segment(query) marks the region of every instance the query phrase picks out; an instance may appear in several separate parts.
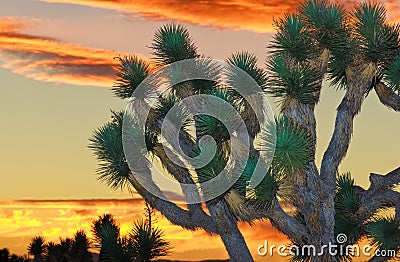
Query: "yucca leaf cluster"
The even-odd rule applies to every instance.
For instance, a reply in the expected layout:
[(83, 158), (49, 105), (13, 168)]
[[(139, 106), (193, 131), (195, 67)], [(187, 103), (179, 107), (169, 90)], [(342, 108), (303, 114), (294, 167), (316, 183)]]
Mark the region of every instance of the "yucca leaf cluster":
[[(216, 206), (227, 205), (234, 222), (245, 221), (250, 223), (259, 218), (270, 218), (274, 225), (294, 225), (304, 229), (301, 235), (308, 237), (288, 236), (292, 241), (305, 243), (321, 236), (326, 227), (332, 230), (330, 240), (334, 234), (346, 234), (349, 244), (354, 244), (364, 237), (369, 238), (376, 247), (400, 250), (398, 218), (391, 217), (381, 218), (375, 211), (372, 217), (361, 219), (358, 212), (363, 204), (362, 194), (365, 190), (357, 186), (349, 173), (337, 176), (339, 164), (347, 151), (353, 128), (353, 119), (359, 111), (364, 98), (379, 85), (384, 85), (387, 93), (400, 94), (400, 27), (388, 23), (384, 6), (380, 3), (362, 2), (349, 12), (342, 5), (323, 0), (306, 0), (293, 12), (275, 20), (276, 33), (268, 49), (269, 53), (264, 66), (260, 66), (256, 56), (246, 51), (235, 52), (225, 60), (229, 66), (225, 72), (225, 83), (219, 79), (222, 68), (200, 52), (186, 27), (174, 23), (163, 26), (155, 33), (150, 47), (152, 56), (150, 60), (129, 56), (117, 58), (117, 77), (113, 90), (114, 95), (123, 99), (129, 98), (145, 78), (160, 68), (185, 59), (202, 58), (198, 65), (204, 75), (213, 81), (197, 79), (177, 83), (173, 81), (182, 77), (180, 67), (170, 73), (171, 87), (159, 97), (155, 106), (151, 108), (145, 124), (133, 123), (134, 128), (141, 134), (145, 135), (146, 148), (136, 148), (151, 155), (155, 161), (160, 161), (166, 172), (179, 172), (171, 176), (201, 183), (213, 179), (223, 170), (228, 169), (237, 180), (230, 188), (215, 200), (206, 202), (205, 208), (212, 210)], [(132, 185), (131, 175), (123, 151), (121, 134), (123, 113), (113, 113), (114, 119), (96, 130), (90, 140), (90, 146), (99, 161), (98, 177), (114, 189)], [(280, 109), (274, 121), (275, 149), (271, 164), (258, 185), (252, 185), (261, 150), (258, 146), (270, 143), (270, 133), (263, 129), (252, 105), (233, 87), (243, 79), (233, 68), (243, 70), (261, 88), (258, 94), (248, 90), (248, 95), (256, 97), (266, 93), (279, 101)], [(326, 80), (332, 87), (344, 89), (345, 95), (339, 108), (333, 137), (326, 153), (332, 155), (325, 170), (330, 170), (329, 174), (323, 174), (323, 162), (319, 171), (315, 164), (316, 132), (315, 108), (320, 99), (321, 89)], [(230, 105), (245, 123), (251, 142), (249, 153), (241, 163), (230, 163), (230, 154), (242, 154), (237, 148), (230, 148), (232, 138), (228, 129), (217, 117), (205, 114), (191, 115), (188, 104), (184, 105), (183, 100), (193, 95), (207, 95), (218, 99), (223, 102), (206, 104), (222, 116), (228, 112), (221, 112), (221, 105), (225, 103)], [(162, 141), (161, 126), (166, 117), (176, 105), (174, 117), (181, 120), (183, 126), (176, 126), (180, 141), (188, 156), (195, 158), (203, 153), (210, 154), (210, 162), (199, 168), (171, 168), (168, 161), (159, 149)], [(200, 140), (210, 136), (215, 140), (215, 151), (202, 147)], [(277, 207), (279, 200), (285, 200), (293, 208), (295, 215), (289, 214)], [(143, 103), (146, 96), (153, 96), (156, 86), (151, 86), (136, 98)], [(329, 217), (321, 215), (327, 210), (331, 213), (332, 223), (321, 230), (319, 223), (325, 223)], [(135, 235), (143, 235), (146, 230), (144, 223), (137, 223)], [(292, 259), (306, 262), (311, 259), (306, 253)], [(284, 213), (278, 219), (267, 212)], [(332, 181), (322, 181), (322, 176), (333, 177)], [(344, 146), (337, 141), (338, 137), (343, 139)], [(352, 258), (345, 256), (336, 259), (347, 260)], [(235, 168), (235, 164), (242, 165), (242, 169)], [(228, 120), (234, 119), (228, 114)], [(246, 91), (246, 86), (240, 88)]]

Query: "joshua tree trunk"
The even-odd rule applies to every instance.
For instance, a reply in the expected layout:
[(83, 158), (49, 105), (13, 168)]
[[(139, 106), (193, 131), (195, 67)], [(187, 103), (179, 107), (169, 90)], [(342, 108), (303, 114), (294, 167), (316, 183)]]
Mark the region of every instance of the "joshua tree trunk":
[[(126, 155), (106, 146), (122, 139), (116, 135), (122, 128), (122, 117), (117, 117), (117, 124), (106, 126), (95, 133), (92, 147), (100, 161), (104, 161), (99, 177), (114, 187), (124, 186), (127, 180), (152, 208), (157, 209), (172, 223), (188, 230), (204, 229), (209, 234), (219, 235), (232, 261), (254, 261), (238, 226), (238, 221), (251, 222), (257, 219), (267, 219), (297, 246), (311, 245), (315, 247), (316, 256), (307, 256), (309, 260), (317, 262), (335, 261), (337, 257), (330, 254), (325, 245), (337, 245), (336, 233), (349, 233), (337, 231), (348, 229), (338, 227), (338, 221), (349, 221), (361, 229), (353, 234), (350, 244), (354, 244), (364, 236), (375, 237), (375, 232), (366, 232), (375, 213), (382, 208), (396, 208), (394, 217), (383, 222), (383, 227), (400, 222), (400, 193), (393, 190), (394, 186), (400, 183), (400, 167), (385, 175), (370, 174), (370, 188), (365, 190), (355, 185), (353, 180), (343, 178), (346, 192), (339, 195), (339, 167), (348, 150), (353, 132), (354, 120), (369, 92), (375, 91), (382, 104), (396, 111), (400, 111), (400, 38), (400, 27), (389, 26), (384, 19), (385, 10), (378, 4), (364, 3), (357, 6), (350, 20), (343, 8), (327, 1), (308, 0), (299, 7), (299, 11), (276, 21), (277, 31), (271, 46), (275, 51), (267, 60), (268, 71), (257, 67), (257, 58), (246, 52), (235, 54), (228, 59), (229, 65), (238, 67), (247, 73), (263, 88), (262, 92), (268, 92), (282, 101), (281, 108), (282, 121), (277, 124), (277, 135), (275, 153), (270, 170), (260, 183), (263, 187), (250, 188), (246, 168), (243, 172), (238, 191), (234, 186), (215, 199), (206, 202), (206, 208), (196, 200), (184, 208), (161, 197), (163, 193), (150, 178), (149, 186), (158, 190), (158, 197), (147, 191), (127, 169)], [(194, 94), (210, 94), (236, 106), (253, 141), (261, 129), (253, 110), (236, 91), (229, 87), (205, 84), (196, 80), (172, 87), (165, 96), (161, 95), (158, 108), (142, 116), (143, 124), (156, 137), (153, 142), (145, 140), (148, 152), (160, 160), (165, 170), (180, 184), (186, 200), (200, 198), (199, 192), (187, 192), (181, 184), (196, 184), (192, 172), (196, 172), (199, 179), (200, 170), (191, 170), (182, 163), (177, 152), (192, 153), (202, 135), (219, 137), (221, 141), (216, 141), (223, 154), (230, 153), (225, 144), (230, 138), (221, 137), (220, 124), (196, 115), (194, 118), (195, 139), (183, 128), (171, 126), (161, 135), (161, 126), (168, 111), (181, 99)], [(317, 143), (315, 108), (319, 100), (323, 82), (328, 75), (333, 84), (340, 84), (346, 92), (337, 109), (334, 130), (320, 167), (316, 166), (315, 155)], [(157, 64), (166, 65), (182, 60), (198, 58), (197, 49), (184, 26), (168, 25), (158, 30), (151, 46)], [(151, 74), (151, 64), (136, 57), (121, 58), (115, 93), (119, 98), (129, 98), (142, 81)], [(173, 145), (169, 148), (160, 143), (160, 137), (170, 140), (176, 133), (179, 137), (180, 145)], [(136, 162), (142, 163), (141, 176), (152, 177), (144, 156)], [(252, 157), (261, 155), (250, 142), (249, 150), (252, 155), (244, 162), (251, 167)], [(284, 199), (295, 212), (286, 212), (278, 199)], [(347, 197), (341, 214), (337, 203), (342, 197)], [(229, 194), (239, 194), (237, 203), (229, 202)], [(286, 194), (279, 191), (284, 183), (287, 187)], [(146, 105), (144, 97), (134, 98)], [(384, 258), (373, 257), (370, 261), (380, 261)], [(276, 174), (284, 178), (280, 181), (274, 178)], [(388, 243), (400, 243), (400, 238)], [(174, 154), (176, 158), (173, 162), (169, 157)], [(210, 71), (219, 71), (210, 66)], [(256, 192), (250, 198), (251, 190)], [(383, 229), (377, 235), (387, 232)], [(225, 78), (236, 77), (228, 74)], [(119, 171), (114, 167), (123, 167)], [(219, 164), (225, 161), (218, 159)], [(237, 192), (244, 188), (244, 192)]]
[(223, 199), (214, 203), (208, 205), (209, 210), (212, 217), (216, 224), (218, 229), (218, 233), (220, 236), (230, 257), (230, 261), (234, 262), (249, 261), (249, 262), (253, 261), (251, 254), (241, 233), (238, 228), (237, 221), (232, 215), (227, 205)]

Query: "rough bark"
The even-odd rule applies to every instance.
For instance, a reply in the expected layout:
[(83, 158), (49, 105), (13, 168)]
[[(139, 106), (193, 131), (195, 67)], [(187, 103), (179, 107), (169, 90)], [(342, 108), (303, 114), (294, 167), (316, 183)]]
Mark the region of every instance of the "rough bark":
[[(202, 228), (207, 232), (211, 234), (218, 234), (218, 229), (212, 218), (208, 215), (202, 210), (197, 209), (193, 210), (186, 210), (180, 207), (174, 203), (157, 197), (147, 191), (137, 180), (132, 174), (129, 179), (129, 180), (132, 185), (136, 190), (145, 200), (153, 208), (159, 211), (173, 224), (178, 225), (186, 229), (193, 230)], [(149, 173), (150, 176), (150, 170)]]
[(353, 130), (353, 122), (355, 117), (361, 109), (361, 106), (364, 100), (364, 95), (365, 89), (368, 85), (369, 81), (365, 81), (362, 76), (362, 72), (361, 68), (357, 68), (351, 74), (352, 76), (348, 82), (348, 86), (345, 95), (337, 109), (334, 131), (328, 147), (323, 156), (321, 167), (321, 179), (326, 183), (326, 192), (334, 192), (335, 188), (336, 178), (338, 166), (346, 155), (350, 142)]
[(270, 207), (267, 212), (266, 216), (277, 229), (286, 235), (296, 243), (302, 245), (308, 243), (311, 238), (305, 225), (301, 224), (297, 219), (287, 214), (282, 208), (278, 200), (279, 199), (275, 199)]
[(370, 174), (370, 187), (366, 190), (361, 193), (360, 207), (355, 215), (362, 221), (364, 221), (371, 217), (379, 208), (386, 207), (397, 207), (397, 211), (400, 201), (400, 193), (392, 190), (393, 186), (400, 183), (400, 167), (390, 172), (384, 176), (376, 174)]
[(375, 91), (378, 96), (378, 97), (382, 104), (396, 111), (400, 111), (400, 96), (394, 92), (389, 88), (382, 83), (380, 83), (375, 87)]
[(218, 233), (225, 246), (230, 258), (230, 261), (235, 262), (252, 262), (253, 259), (244, 239), (241, 233), (238, 228), (237, 222), (231, 213), (228, 206), (224, 200), (218, 200), (206, 204), (210, 212), (212, 218), (214, 222), (218, 228)]
[[(337, 110), (337, 112), (334, 131), (327, 149), (324, 154), (321, 165), (320, 178), (323, 182), (322, 189), (321, 201), (324, 205), (323, 210), (325, 218), (326, 234), (329, 232), (329, 235), (324, 236), (324, 242), (335, 242), (334, 234), (335, 212), (334, 202), (336, 183), (336, 178), (339, 165), (345, 156), (349, 147), (350, 142), (353, 131), (353, 122), (355, 117), (359, 112), (364, 99), (364, 91), (369, 82), (365, 80), (365, 76), (361, 73), (365, 70), (363, 66), (359, 66), (352, 71), (347, 84), (348, 84), (345, 94)], [(326, 259), (332, 259), (329, 261), (334, 261), (334, 258), (323, 258)]]
[[(241, 233), (238, 228), (237, 221), (223, 199), (214, 200), (212, 204), (207, 205), (211, 215), (205, 213), (201, 204), (192, 204), (188, 205), (189, 211), (184, 210), (172, 203), (172, 205), (161, 199), (153, 197), (149, 194), (148, 198), (152, 202), (148, 202), (162, 213), (172, 223), (193, 230), (200, 228), (204, 229), (208, 232), (218, 234), (221, 238), (229, 255), (231, 261), (253, 261), (251, 254)], [(160, 145), (155, 148), (154, 153), (161, 160), (164, 167), (178, 182), (188, 184), (195, 184), (188, 170), (182, 167), (183, 163), (179, 166), (172, 162), (165, 152), (169, 149)], [(186, 155), (190, 152), (194, 145), (188, 134), (181, 130), (178, 130), (174, 125), (170, 125), (165, 135), (171, 140), (174, 134), (179, 133), (180, 146), (182, 150)], [(158, 117), (152, 124), (155, 130), (160, 131), (163, 123)], [(186, 198), (189, 194), (193, 194), (192, 198), (200, 198), (198, 192), (184, 192)], [(148, 194), (146, 190), (142, 188), (141, 195), (147, 200), (143, 194)], [(172, 144), (174, 151), (178, 149), (176, 144)], [(174, 154), (171, 150), (168, 153), (169, 155)], [(179, 213), (183, 219), (177, 218)], [(171, 211), (166, 209), (172, 208)]]

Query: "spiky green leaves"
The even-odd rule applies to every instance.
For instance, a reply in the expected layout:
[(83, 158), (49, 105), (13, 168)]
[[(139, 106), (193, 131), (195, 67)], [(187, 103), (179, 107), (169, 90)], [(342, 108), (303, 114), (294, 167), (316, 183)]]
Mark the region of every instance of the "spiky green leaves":
[(341, 175), (337, 178), (336, 190), (335, 205), (336, 210), (335, 219), (335, 231), (336, 235), (341, 234), (346, 234), (348, 240), (346, 244), (350, 244), (355, 243), (359, 240), (363, 233), (362, 224), (354, 215), (359, 208), (360, 204), (360, 197), (355, 190), (355, 185), (354, 181), (351, 177), (350, 173), (346, 173)]
[(272, 43), (269, 47), (273, 49), (273, 52), (277, 52), (286, 56), (292, 57), (295, 61), (300, 62), (305, 61), (309, 56), (313, 49), (313, 47), (307, 29), (306, 24), (302, 21), (298, 15), (294, 14), (286, 14), (284, 17), (279, 19), (274, 22), (278, 32), (274, 36)]
[(364, 2), (359, 5), (355, 10), (353, 14), (355, 31), (357, 39), (360, 43), (361, 49), (366, 59), (376, 64), (380, 63), (384, 63), (396, 56), (399, 50), (399, 31), (398, 27), (390, 26), (386, 24), (386, 10), (384, 5), (380, 3)]
[(315, 102), (314, 92), (320, 88), (321, 75), (317, 70), (306, 64), (293, 63), (291, 60), (279, 55), (278, 55), (271, 58), (268, 64), (268, 68), (271, 74), (268, 83), (270, 93), (275, 97), (285, 100), (295, 99), (305, 104), (311, 103)]
[(249, 201), (251, 201), (255, 207), (262, 208), (268, 208), (276, 196), (279, 188), (279, 184), (280, 178), (276, 173), (271, 170), (269, 170), (260, 183), (256, 187), (252, 188), (249, 185), (251, 178), (256, 175), (255, 173), (258, 160), (258, 154), (251, 154), (248, 159), (241, 175), (232, 188), (239, 192), (243, 196), (247, 197)]
[(196, 123), (196, 127), (199, 134), (202, 136), (208, 135), (213, 136), (216, 141), (223, 142), (229, 140), (230, 136), (229, 132), (222, 122), (216, 118), (212, 116), (206, 115), (200, 115), (197, 119)]
[(391, 89), (399, 94), (400, 94), (400, 55), (398, 55), (392, 64), (389, 66), (387, 68), (384, 72), (384, 81), (387, 85)]
[(122, 57), (118, 57), (118, 63), (116, 67), (117, 74), (117, 78), (112, 89), (114, 95), (122, 99), (129, 98), (142, 81), (150, 74), (150, 66), (147, 62), (140, 58), (136, 56), (126, 56)]
[(207, 93), (217, 98), (218, 99), (207, 101), (207, 106), (212, 107), (212, 111), (216, 112), (216, 117), (209, 115), (199, 115), (196, 120), (196, 129), (200, 137), (206, 135), (212, 136), (218, 143), (222, 143), (230, 139), (230, 135), (228, 130), (226, 126), (224, 126), (228, 124), (231, 128), (235, 126), (235, 122), (234, 118), (231, 122), (224, 123), (219, 120), (224, 118), (222, 116), (228, 112), (226, 108), (228, 104), (233, 107), (235, 111), (239, 111), (238, 105), (234, 95), (229, 89), (225, 88), (214, 88)]
[(251, 198), (257, 207), (265, 209), (269, 207), (274, 199), (275, 199), (277, 192), (279, 188), (279, 179), (278, 175), (270, 170), (264, 177), (263, 179), (254, 189), (250, 190), (249, 194), (249, 198)]
[(234, 189), (242, 195), (246, 197), (246, 193), (249, 182), (250, 181), (252, 177), (258, 161), (258, 156), (255, 154), (251, 155), (250, 155), (248, 159), (241, 175), (233, 186)]
[(307, 24), (307, 28), (311, 36), (318, 41), (318, 45), (323, 48), (334, 49), (343, 47), (343, 41), (345, 36), (345, 32), (343, 24), (345, 17), (345, 12), (342, 6), (335, 4), (331, 4), (325, 0), (308, 0), (301, 5), (299, 9), (302, 20)]
[(118, 261), (122, 262), (137, 261), (151, 261), (159, 257), (167, 255), (171, 248), (168, 242), (163, 237), (163, 233), (160, 229), (153, 227), (146, 221), (142, 220), (136, 221), (129, 235), (121, 237), (120, 232), (120, 228), (114, 218), (109, 214), (105, 214), (97, 220), (93, 222), (92, 229), (96, 241), (95, 246), (100, 249), (100, 259), (106, 261)]
[[(122, 122), (123, 112), (114, 113), (113, 115), (114, 120), (106, 124), (95, 130), (91, 138), (89, 139), (90, 143), (88, 147), (93, 151), (99, 161), (99, 166), (97, 170), (98, 178), (113, 189), (128, 187), (130, 186), (128, 179), (130, 174), (130, 170), (124, 154), (122, 140)], [(152, 151), (152, 150), (158, 142), (158, 135), (147, 129), (145, 130), (145, 142), (148, 151)]]
[(328, 69), (329, 77), (332, 81), (332, 85), (336, 86), (343, 89), (347, 87), (347, 78), (346, 71), (349, 65), (353, 62), (355, 51), (355, 47), (353, 39), (348, 38), (343, 48), (336, 48), (331, 51), (331, 58), (328, 63)]
[[(217, 152), (212, 157), (211, 161), (209, 162), (203, 167), (196, 169), (198, 183), (202, 183), (207, 181), (215, 177), (221, 173), (224, 169), (228, 160), (223, 151), (222, 148), (217, 148)], [(197, 157), (201, 154), (212, 154), (209, 152), (209, 148), (203, 148), (203, 149), (198, 146), (195, 146), (192, 151), (190, 156), (194, 158), (195, 157)], [(201, 151), (204, 150), (204, 152)]]
[[(252, 78), (256, 81), (260, 88), (265, 89), (267, 84), (267, 75), (265, 71), (257, 66), (257, 59), (255, 55), (248, 52), (238, 52), (233, 54), (227, 59), (227, 63), (234, 66), (239, 68), (244, 71)], [(241, 80), (235, 71), (238, 69), (234, 69), (229, 76), (229, 82), (234, 86), (241, 82)]]
[(129, 234), (128, 247), (131, 251), (131, 256), (135, 258), (138, 261), (153, 261), (153, 260), (163, 256), (166, 256), (171, 248), (168, 241), (164, 240), (163, 231), (158, 228), (154, 228), (145, 221), (143, 220), (137, 220)]
[(120, 232), (120, 228), (114, 218), (111, 214), (104, 214), (94, 221), (92, 225), (92, 230), (95, 240), (95, 247), (100, 249), (100, 259), (107, 261), (118, 261), (125, 262), (129, 261), (129, 257), (125, 252), (123, 247), (121, 244)]
[(93, 150), (97, 158), (100, 162), (97, 171), (100, 180), (104, 181), (109, 186), (114, 189), (121, 188), (128, 185), (128, 179), (130, 171), (127, 163), (125, 159), (122, 143), (122, 128), (120, 123), (116, 122), (110, 122), (95, 130), (93, 136), (88, 140), (90, 141), (89, 148)]
[(182, 60), (186, 59), (190, 59), (198, 57), (197, 52), (197, 48), (193, 42), (191, 38), (187, 29), (181, 25), (173, 24), (169, 24), (162, 27), (155, 33), (153, 41), (150, 47), (152, 48), (154, 57), (156, 61), (160, 64), (168, 64)]
[(294, 171), (303, 169), (307, 165), (310, 160), (312, 143), (311, 139), (307, 131), (300, 127), (293, 125), (288, 119), (284, 118), (278, 118), (276, 126), (277, 130), (276, 135), (276, 145), (275, 152), (272, 164), (272, 168), (277, 172), (282, 172), (285, 174), (290, 174)]
[(395, 250), (397, 253), (400, 249), (400, 222), (393, 217), (389, 217), (387, 218), (377, 218), (373, 221), (367, 224), (367, 228), (368, 238), (372, 240), (372, 244), (377, 246), (381, 250)]

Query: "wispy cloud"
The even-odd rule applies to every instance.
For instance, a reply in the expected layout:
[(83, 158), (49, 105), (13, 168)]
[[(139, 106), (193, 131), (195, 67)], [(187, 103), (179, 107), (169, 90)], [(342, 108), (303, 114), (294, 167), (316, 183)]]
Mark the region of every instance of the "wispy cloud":
[(135, 1), (113, 0), (41, 0), (45, 2), (58, 3), (67, 3), (118, 10), (122, 13), (129, 13), (141, 16), (145, 19), (154, 20), (172, 20), (212, 27), (254, 31), (257, 32), (271, 32), (273, 29), (273, 18), (281, 15), (294, 9), (298, 4), (298, 0), (280, 0), (264, 1), (252, 0), (248, 1), (240, 0), (220, 0), (212, 1), (194, 0), (190, 1), (176, 0), (157, 0), (153, 1), (139, 0)]
[[(155, 0), (151, 1), (143, 0), (130, 1), (120, 0), (41, 0), (45, 2), (58, 3), (65, 3), (89, 6), (116, 10), (125, 14), (127, 13), (141, 16), (142, 18), (150, 20), (170, 20), (220, 28), (247, 30), (263, 33), (273, 31), (273, 19), (283, 15), (285, 13), (295, 10), (299, 4), (299, 0), (273, 0), (269, 1), (261, 0), (194, 0), (190, 1), (178, 0)], [(400, 21), (400, 3), (396, 0), (387, 0), (385, 1), (389, 14), (390, 21)], [(346, 6), (352, 6), (360, 0), (340, 0), (337, 2), (342, 3)]]
[(115, 74), (113, 67), (114, 63), (113, 59), (118, 53), (106, 50), (90, 48), (61, 42), (54, 39), (20, 33), (20, 30), (25, 26), (26, 22), (13, 18), (0, 18), (0, 60), (2, 60), (1, 66), (14, 72), (36, 80), (47, 82), (67, 83), (77, 85), (86, 85), (106, 87), (111, 87)]

